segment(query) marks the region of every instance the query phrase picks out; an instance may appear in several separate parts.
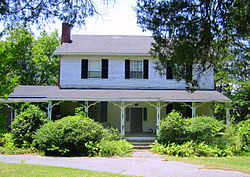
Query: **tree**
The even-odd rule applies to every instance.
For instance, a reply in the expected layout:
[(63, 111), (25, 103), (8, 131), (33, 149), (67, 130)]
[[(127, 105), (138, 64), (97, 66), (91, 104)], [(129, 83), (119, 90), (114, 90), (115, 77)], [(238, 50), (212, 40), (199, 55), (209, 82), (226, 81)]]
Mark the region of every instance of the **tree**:
[(39, 39), (35, 40), (34, 45), (32, 49), (32, 62), (33, 62), (36, 69), (34, 78), (35, 82), (33, 83), (36, 85), (57, 85), (58, 77), (58, 72), (59, 56), (57, 55), (53, 55), (53, 53), (58, 46), (60, 45), (60, 41), (57, 32), (55, 32), (50, 35), (49, 36), (46, 32), (42, 32), (38, 38)]
[(1, 63), (0, 68), (0, 96), (6, 96), (12, 92), (14, 88), (19, 84), (24, 85), (56, 85), (58, 76), (58, 64), (59, 60), (58, 56), (53, 56), (53, 52), (60, 43), (57, 31), (49, 35), (43, 31), (38, 39), (34, 39), (34, 35), (27, 29), (22, 26), (20, 27), (10, 28), (6, 33), (7, 36), (5, 41), (1, 41), (0, 52), (0, 59)]
[(152, 33), (155, 41), (152, 48), (151, 53), (153, 57), (159, 59), (156, 69), (164, 73), (167, 67), (172, 67), (178, 81), (184, 78), (191, 87), (198, 86), (197, 77), (196, 79), (192, 78), (192, 73), (190, 73), (191, 66), (196, 65), (197, 67), (198, 76), (206, 70), (216, 65), (217, 61), (221, 61), (225, 53), (229, 52), (240, 59), (245, 57), (242, 52), (237, 52), (240, 51), (249, 52), (249, 23), (250, 25), (249, 16), (249, 8), (250, 2), (246, 0), (219, 0), (199, 0), (195, 1), (191, 0), (182, 0), (178, 1), (170, 0), (138, 0), (136, 9), (137, 13), (137, 21), (144, 30), (150, 30)]
[[(84, 25), (86, 18), (94, 15), (99, 14), (96, 8), (96, 5), (93, 0), (65, 0), (61, 1), (55, 0), (17, 0), (19, 1), (13, 0), (2, 0), (0, 3), (0, 22), (4, 22), (5, 26), (9, 27), (13, 25), (13, 23), (30, 24), (36, 23), (40, 25), (45, 22), (54, 20), (55, 17), (62, 21), (68, 23), (72, 25), (76, 24), (80, 25)], [(111, 0), (102, 0), (104, 5), (108, 5)]]
[[(17, 75), (14, 74), (15, 69), (16, 71), (17, 65), (15, 58), (6, 50), (0, 47), (0, 97), (6, 98), (7, 95), (10, 94), (17, 85), (17, 81), (18, 79)], [(0, 40), (0, 45), (1, 47), (2, 43)]]

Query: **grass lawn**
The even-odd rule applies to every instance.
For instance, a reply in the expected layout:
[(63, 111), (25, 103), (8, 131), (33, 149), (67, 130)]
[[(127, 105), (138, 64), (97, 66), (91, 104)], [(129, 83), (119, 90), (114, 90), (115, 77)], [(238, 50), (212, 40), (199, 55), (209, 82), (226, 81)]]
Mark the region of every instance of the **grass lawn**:
[(194, 164), (198, 164), (206, 166), (205, 168), (211, 169), (209, 168), (216, 169), (230, 170), (244, 172), (250, 174), (250, 156), (242, 156), (224, 157), (180, 157), (166, 156), (163, 158), (174, 160), (190, 163)]
[(0, 176), (9, 177), (15, 176), (16, 177), (20, 176), (21, 177), (27, 176), (32, 177), (42, 177), (44, 176), (49, 177), (53, 176), (54, 177), (61, 177), (65, 176), (70, 177), (97, 177), (95, 176), (102, 177), (107, 177), (112, 176), (110, 177), (121, 176), (127, 176), (125, 175), (116, 174), (110, 173), (98, 172), (85, 170), (68, 168), (58, 167), (46, 166), (38, 165), (20, 164), (0, 163)]

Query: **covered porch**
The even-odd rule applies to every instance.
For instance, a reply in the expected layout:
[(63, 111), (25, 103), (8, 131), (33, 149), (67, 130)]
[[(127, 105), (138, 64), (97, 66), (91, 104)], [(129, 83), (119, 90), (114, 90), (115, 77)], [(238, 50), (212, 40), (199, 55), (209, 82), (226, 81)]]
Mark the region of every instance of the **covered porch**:
[(1, 102), (10, 105), (17, 102), (34, 101), (38, 100), (48, 102), (48, 106), (47, 108), (49, 120), (54, 120), (58, 118), (66, 116), (68, 114), (63, 114), (67, 109), (70, 115), (74, 113), (74, 108), (80, 106), (76, 103), (81, 103), (86, 113), (90, 117), (95, 119), (100, 122), (106, 127), (112, 126), (119, 129), (124, 137), (129, 139), (134, 137), (151, 139), (156, 137), (161, 118), (164, 117), (174, 109), (182, 112), (183, 116), (188, 117), (196, 117), (196, 115), (213, 115), (213, 111), (212, 107), (215, 102), (224, 104), (226, 108), (226, 121), (228, 125), (230, 121), (229, 106), (231, 100), (218, 92), (213, 90), (206, 91), (200, 90), (190, 93), (185, 90), (148, 90), (104, 89), (60, 89), (56, 87), (44, 86), (20, 86), (15, 89), (15, 92), (8, 97), (8, 100), (1, 100)]

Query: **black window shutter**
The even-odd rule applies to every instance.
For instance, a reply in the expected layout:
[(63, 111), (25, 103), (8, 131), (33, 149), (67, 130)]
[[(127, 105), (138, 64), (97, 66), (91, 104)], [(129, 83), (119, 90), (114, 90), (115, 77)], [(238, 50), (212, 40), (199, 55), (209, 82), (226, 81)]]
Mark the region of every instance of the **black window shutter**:
[(188, 80), (191, 81), (192, 79), (192, 65), (191, 64), (187, 64), (186, 67), (186, 75)]
[(125, 79), (129, 79), (130, 77), (130, 60), (125, 60)]
[(144, 114), (143, 120), (146, 121), (147, 121), (147, 108), (144, 108), (143, 111), (143, 116)]
[(143, 69), (144, 73), (143, 71), (144, 75), (144, 79), (148, 79), (148, 73), (149, 67), (148, 60), (143, 60), (144, 71)]
[(172, 67), (168, 66), (166, 72), (167, 72), (166, 79), (173, 79)]
[(87, 79), (88, 77), (88, 60), (87, 59), (83, 59), (81, 64), (82, 64), (81, 68), (82, 66), (81, 75), (82, 80), (83, 79)]
[(166, 114), (168, 114), (172, 112), (173, 108), (173, 103), (169, 103), (166, 108)]
[(190, 105), (188, 106), (186, 106), (186, 118), (191, 118), (192, 116), (192, 110), (189, 106), (192, 106), (192, 103), (190, 102), (186, 102), (187, 105)]
[(108, 77), (108, 59), (102, 59), (102, 78), (103, 78), (107, 79)]
[(108, 106), (107, 102), (101, 102), (101, 122), (107, 122), (107, 118), (108, 110), (107, 111), (108, 107)]

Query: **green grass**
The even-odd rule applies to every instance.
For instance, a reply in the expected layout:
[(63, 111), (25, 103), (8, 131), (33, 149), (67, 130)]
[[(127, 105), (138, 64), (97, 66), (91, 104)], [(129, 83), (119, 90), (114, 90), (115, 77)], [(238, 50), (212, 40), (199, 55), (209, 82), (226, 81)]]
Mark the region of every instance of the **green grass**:
[(250, 156), (242, 156), (224, 157), (178, 157), (168, 156), (164, 156), (164, 158), (174, 160), (190, 163), (194, 164), (198, 164), (203, 165), (207, 168), (213, 168), (220, 169), (237, 171), (244, 172), (250, 174)]
[(98, 172), (86, 170), (68, 168), (58, 167), (47, 166), (37, 165), (22, 164), (18, 164), (0, 163), (0, 176), (9, 177), (15, 176), (16, 177), (22, 177), (26, 176), (33, 177), (42, 177), (44, 176), (49, 177), (53, 176), (54, 177), (97, 177), (95, 176), (102, 177), (107, 177), (111, 176), (112, 177), (121, 176), (125, 176), (127, 175), (116, 174), (110, 173)]

